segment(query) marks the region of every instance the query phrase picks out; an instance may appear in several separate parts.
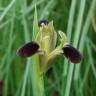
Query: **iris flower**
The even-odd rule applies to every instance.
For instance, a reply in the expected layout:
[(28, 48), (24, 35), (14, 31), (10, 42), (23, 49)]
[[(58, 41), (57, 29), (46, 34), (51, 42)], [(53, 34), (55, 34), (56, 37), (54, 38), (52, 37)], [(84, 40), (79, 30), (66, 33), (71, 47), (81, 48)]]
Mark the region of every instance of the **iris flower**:
[[(22, 57), (28, 57), (32, 56), (36, 54), (38, 54), (41, 66), (41, 70), (42, 72), (46, 72), (52, 65), (55, 62), (51, 62), (55, 60), (57, 56), (61, 55), (65, 57), (70, 61), (75, 64), (80, 63), (82, 59), (82, 55), (81, 54), (78, 50), (68, 43), (68, 41), (66, 35), (65, 36), (64, 32), (60, 31), (56, 32), (53, 25), (53, 21), (49, 22), (46, 20), (41, 20), (41, 22), (40, 20), (38, 24), (39, 28), (39, 31), (37, 35), (35, 40), (23, 45), (24, 46), (22, 46), (17, 50), (17, 54)], [(57, 37), (59, 38), (60, 43), (57, 47), (56, 45), (57, 41)]]

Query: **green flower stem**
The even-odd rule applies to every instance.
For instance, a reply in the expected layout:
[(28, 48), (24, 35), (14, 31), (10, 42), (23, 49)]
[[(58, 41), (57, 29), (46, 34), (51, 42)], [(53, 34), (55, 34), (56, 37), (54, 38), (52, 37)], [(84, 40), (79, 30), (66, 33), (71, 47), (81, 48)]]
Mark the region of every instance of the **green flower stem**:
[(35, 54), (32, 58), (32, 64), (31, 68), (33, 69), (31, 69), (32, 75), (32, 80), (33, 92), (33, 96), (45, 96), (44, 91), (44, 87), (43, 74), (41, 76), (40, 71), (40, 66), (38, 58), (39, 59), (38, 53), (36, 56)]
[[(44, 87), (43, 74), (41, 76), (40, 71), (40, 66), (39, 55), (37, 54), (33, 56), (32, 57), (32, 62), (31, 66), (32, 78), (32, 82), (33, 92), (33, 96), (45, 96), (44, 91)], [(35, 11), (34, 18), (33, 29), (33, 33), (32, 40), (36, 40), (36, 36), (39, 30), (38, 25), (37, 14), (36, 5), (35, 7)]]

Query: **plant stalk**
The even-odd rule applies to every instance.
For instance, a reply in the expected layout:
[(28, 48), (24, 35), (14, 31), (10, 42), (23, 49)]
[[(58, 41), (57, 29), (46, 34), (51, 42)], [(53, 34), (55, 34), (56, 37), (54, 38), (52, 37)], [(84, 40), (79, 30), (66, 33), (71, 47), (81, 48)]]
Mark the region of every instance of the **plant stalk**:
[[(41, 72), (40, 68), (40, 64), (39, 55), (37, 54), (33, 56), (32, 57), (32, 63), (31, 67), (32, 77), (32, 82), (33, 92), (33, 96), (45, 96), (44, 91), (44, 87), (43, 74), (39, 73)], [(37, 13), (36, 6), (35, 7), (34, 19), (33, 26), (33, 33), (32, 40), (35, 40), (36, 38), (36, 36), (39, 30), (38, 25)]]

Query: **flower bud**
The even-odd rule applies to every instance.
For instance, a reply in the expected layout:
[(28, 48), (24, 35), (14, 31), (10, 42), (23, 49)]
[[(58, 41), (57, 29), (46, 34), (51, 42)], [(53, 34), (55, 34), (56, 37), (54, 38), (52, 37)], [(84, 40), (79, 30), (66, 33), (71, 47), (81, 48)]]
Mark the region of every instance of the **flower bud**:
[(41, 27), (42, 27), (42, 24), (48, 25), (49, 22), (46, 20), (41, 20), (38, 22), (38, 26)]

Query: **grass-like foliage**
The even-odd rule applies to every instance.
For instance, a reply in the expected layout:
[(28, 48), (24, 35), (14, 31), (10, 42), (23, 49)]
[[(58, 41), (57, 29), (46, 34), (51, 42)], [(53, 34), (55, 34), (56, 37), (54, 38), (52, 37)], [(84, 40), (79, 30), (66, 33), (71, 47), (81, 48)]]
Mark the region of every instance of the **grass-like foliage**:
[[(96, 28), (92, 23), (92, 20), (94, 20), (94, 24), (96, 25), (96, 0), (0, 0), (0, 96), (95, 96), (96, 92), (96, 38), (96, 33), (94, 29)], [(35, 40), (37, 34), (39, 29), (38, 26), (38, 21), (42, 19), (46, 19), (50, 21), (52, 21), (53, 20), (56, 31), (59, 29), (63, 31), (64, 31), (67, 36), (68, 40), (68, 42), (76, 48), (82, 53), (83, 57), (83, 58), (82, 62), (78, 64), (74, 64), (72, 63), (67, 59), (63, 57), (59, 57), (54, 61), (54, 65), (46, 74), (42, 75), (40, 74), (39, 57), (36, 55), (33, 56), (28, 58), (23, 58), (19, 57), (16, 53), (19, 46), (30, 41)]]

